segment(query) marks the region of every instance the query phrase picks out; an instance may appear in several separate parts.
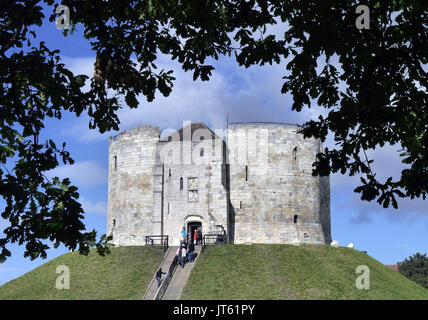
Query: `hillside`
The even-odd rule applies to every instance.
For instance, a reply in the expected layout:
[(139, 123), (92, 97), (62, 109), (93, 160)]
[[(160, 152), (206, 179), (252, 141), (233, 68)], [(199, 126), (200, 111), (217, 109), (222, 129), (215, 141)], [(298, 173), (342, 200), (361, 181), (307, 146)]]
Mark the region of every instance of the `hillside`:
[[(0, 300), (11, 299), (141, 299), (163, 257), (163, 251), (146, 247), (117, 247), (111, 249), (111, 254), (102, 257), (93, 252), (86, 256), (80, 255), (76, 252), (65, 254), (44, 264), (20, 277), (9, 282), (0, 287)], [(57, 277), (56, 268), (60, 265), (67, 265), (70, 270), (70, 289), (58, 290), (55, 286)]]
[[(291, 245), (230, 245), (208, 248), (196, 262), (182, 295), (181, 299), (320, 299), (428, 299), (428, 290), (407, 279), (398, 273), (389, 269), (379, 262), (366, 254), (353, 249), (342, 247), (336, 248), (328, 246), (312, 245), (295, 246)], [(356, 267), (363, 264), (370, 268), (370, 290), (360, 290), (356, 288), (355, 281), (360, 274), (356, 274)]]
[[(311, 245), (294, 246), (290, 245), (229, 245), (210, 247), (197, 259), (180, 299), (208, 299), (362, 299), (428, 299), (428, 291), (380, 263), (366, 254), (349, 248)], [(0, 287), (0, 300), (9, 299), (141, 299), (155, 271), (162, 260), (163, 251), (146, 247), (112, 247), (112, 253), (104, 258), (92, 253), (87, 257), (75, 253), (67, 253)], [(359, 290), (355, 287), (356, 269), (358, 265), (367, 265), (370, 270), (370, 290)], [(67, 265), (70, 269), (70, 290), (59, 290), (54, 287), (58, 275), (55, 268), (60, 265)]]

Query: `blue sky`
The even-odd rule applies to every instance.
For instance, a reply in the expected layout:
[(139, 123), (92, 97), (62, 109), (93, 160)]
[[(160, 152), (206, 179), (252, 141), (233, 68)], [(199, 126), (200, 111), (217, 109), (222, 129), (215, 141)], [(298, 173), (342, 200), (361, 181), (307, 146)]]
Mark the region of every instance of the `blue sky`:
[[(123, 109), (118, 112), (121, 122), (120, 131), (139, 125), (149, 124), (164, 129), (181, 127), (184, 121), (204, 122), (213, 129), (225, 128), (227, 113), (230, 121), (265, 121), (301, 123), (317, 116), (324, 111), (317, 107), (297, 113), (291, 110), (292, 96), (280, 94), (285, 64), (264, 67), (240, 68), (232, 59), (222, 58), (214, 63), (215, 69), (210, 82), (192, 81), (192, 74), (183, 72), (178, 65), (165, 56), (160, 56), (158, 65), (166, 69), (172, 69), (176, 78), (173, 91), (168, 98), (158, 95), (153, 103), (148, 103), (140, 96), (140, 107), (135, 110)], [(362, 202), (353, 190), (359, 181), (359, 177), (350, 177), (334, 174), (331, 178), (331, 211), (332, 237), (344, 246), (352, 242), (357, 250), (363, 250), (382, 263), (393, 264), (417, 252), (426, 253), (428, 246), (428, 201), (407, 199), (399, 202), (399, 210), (384, 209), (376, 203)], [(100, 235), (106, 233), (107, 211), (108, 137), (116, 132), (101, 135), (96, 131), (88, 129), (88, 118), (83, 115), (78, 118), (70, 113), (62, 119), (48, 121), (43, 137), (51, 137), (57, 144), (65, 142), (75, 161), (74, 165), (60, 167), (50, 174), (71, 178), (72, 183), (79, 187), (80, 199), (86, 212), (85, 222), (88, 230), (96, 229)], [(50, 49), (59, 49), (64, 63), (75, 73), (92, 76), (95, 57), (87, 40), (83, 38), (82, 27), (72, 36), (64, 38), (61, 31), (56, 28), (54, 23), (47, 21), (37, 32), (37, 40), (44, 40)], [(46, 262), (41, 259), (31, 261), (23, 257), (23, 248), (12, 244), (12, 257), (0, 266), (0, 285), (25, 273)], [(374, 169), (381, 177), (398, 176), (402, 167), (398, 157), (399, 146), (388, 146), (367, 153), (375, 159)], [(62, 247), (48, 252), (48, 261), (68, 251)], [(270, 30), (279, 35), (281, 26)], [(7, 224), (0, 220), (0, 231)], [(334, 146), (330, 138), (324, 145)]]

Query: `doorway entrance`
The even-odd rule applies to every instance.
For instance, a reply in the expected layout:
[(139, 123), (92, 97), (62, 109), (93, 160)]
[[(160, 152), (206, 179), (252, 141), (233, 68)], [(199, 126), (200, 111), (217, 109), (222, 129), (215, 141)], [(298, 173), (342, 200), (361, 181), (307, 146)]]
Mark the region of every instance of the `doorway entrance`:
[(201, 228), (202, 231), (202, 223), (200, 222), (188, 222), (187, 225), (187, 231), (189, 243), (192, 242), (194, 242), (194, 235), (196, 229)]

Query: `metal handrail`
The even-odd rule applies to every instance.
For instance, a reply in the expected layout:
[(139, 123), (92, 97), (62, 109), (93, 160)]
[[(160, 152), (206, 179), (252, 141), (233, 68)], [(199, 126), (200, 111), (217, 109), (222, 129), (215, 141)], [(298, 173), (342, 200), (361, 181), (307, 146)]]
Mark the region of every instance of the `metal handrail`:
[[(228, 243), (227, 236), (223, 234), (218, 233), (216, 234), (206, 234), (203, 236), (202, 243), (202, 251), (204, 250), (207, 245), (219, 245), (226, 244)], [(223, 239), (223, 241), (218, 241), (219, 239)]]
[(151, 236), (146, 236), (145, 239), (146, 245), (157, 246), (163, 246), (163, 250), (164, 252), (168, 249), (169, 245), (169, 236), (167, 235), (149, 235)]
[(169, 284), (176, 269), (178, 262), (178, 258), (176, 255), (175, 257), (169, 268), (169, 269), (157, 291), (153, 299), (154, 300), (161, 300)]

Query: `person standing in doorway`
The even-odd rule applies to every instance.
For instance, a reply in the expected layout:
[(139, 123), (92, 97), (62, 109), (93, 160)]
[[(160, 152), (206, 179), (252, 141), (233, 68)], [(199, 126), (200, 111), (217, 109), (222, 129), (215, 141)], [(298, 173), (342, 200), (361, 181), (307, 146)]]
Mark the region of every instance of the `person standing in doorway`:
[(186, 240), (187, 233), (185, 229), (185, 227), (183, 227), (181, 231), (182, 240), (183, 244)]
[(196, 228), (194, 232), (193, 239), (194, 244), (198, 244), (198, 229)]

